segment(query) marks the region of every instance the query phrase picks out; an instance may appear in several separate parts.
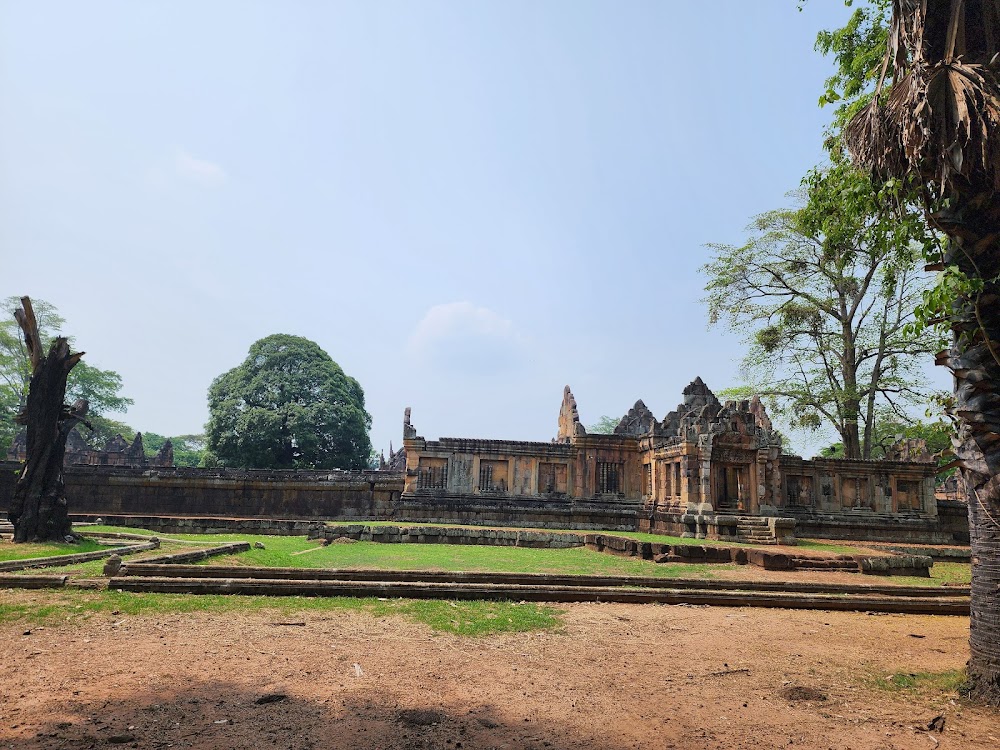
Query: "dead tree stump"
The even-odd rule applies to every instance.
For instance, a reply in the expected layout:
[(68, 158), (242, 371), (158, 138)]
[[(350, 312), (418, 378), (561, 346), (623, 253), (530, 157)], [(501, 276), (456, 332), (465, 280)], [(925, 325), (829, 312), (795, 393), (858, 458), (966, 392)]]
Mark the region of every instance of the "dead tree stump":
[(52, 342), (47, 356), (42, 356), (42, 345), (35, 317), (29, 297), (22, 297), (22, 309), (15, 311), (15, 317), (23, 333), (30, 360), (32, 372), (25, 409), (14, 420), (26, 427), (26, 463), (15, 487), (8, 515), (14, 527), (14, 542), (61, 540), (72, 533), (64, 487), (63, 467), (66, 442), (69, 432), (80, 422), (93, 427), (84, 419), (90, 404), (83, 398), (70, 407), (64, 404), (67, 377), (84, 353), (71, 353), (66, 338), (59, 337)]

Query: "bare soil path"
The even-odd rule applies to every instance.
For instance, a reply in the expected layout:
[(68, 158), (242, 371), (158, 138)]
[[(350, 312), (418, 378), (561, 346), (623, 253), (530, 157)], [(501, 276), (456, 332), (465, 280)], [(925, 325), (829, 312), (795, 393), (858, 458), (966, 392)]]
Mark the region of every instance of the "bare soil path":
[[(456, 750), (495, 748), (704, 748), (922, 749), (1000, 747), (1000, 714), (951, 700), (948, 695), (889, 692), (874, 686), (871, 679), (897, 672), (938, 672), (961, 668), (967, 659), (967, 618), (676, 606), (576, 604), (562, 606), (565, 627), (557, 631), (465, 638), (440, 634), (397, 617), (376, 618), (360, 612), (252, 612), (122, 616), (98, 614), (83, 622), (30, 629), (16, 623), (0, 625), (0, 748), (436, 748)], [(33, 592), (2, 592), (3, 601), (30, 600)], [(930, 722), (943, 714), (943, 731), (925, 731)]]

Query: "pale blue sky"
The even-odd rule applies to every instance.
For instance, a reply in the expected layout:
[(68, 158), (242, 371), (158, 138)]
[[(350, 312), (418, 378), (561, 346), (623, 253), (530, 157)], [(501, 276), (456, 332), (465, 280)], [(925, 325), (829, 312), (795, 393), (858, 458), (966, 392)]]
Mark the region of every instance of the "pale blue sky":
[(90, 363), (119, 371), (135, 404), (124, 419), (137, 428), (171, 435), (199, 431), (207, 418), (206, 391), (213, 377), (241, 362), (253, 340), (277, 331), (305, 336), (321, 344), (365, 388), (377, 448), (400, 442), (403, 407), (410, 404), (420, 434), (544, 440), (553, 437), (563, 384), (572, 385), (585, 423), (625, 412), (640, 396), (659, 417), (677, 405), (681, 388), (698, 374), (715, 390), (737, 383), (738, 341), (706, 326), (700, 275), (707, 242), (739, 242), (752, 215), (782, 205), (805, 171), (821, 159), (821, 130), (831, 114), (816, 105), (831, 64), (812, 50), (816, 30), (841, 24), (848, 13), (840, 0), (813, 0), (799, 13), (795, 0), (616, 2), (398, 2), (180, 1), (64, 2), (3, 0), (0, 8), (0, 297), (25, 293), (56, 303)]

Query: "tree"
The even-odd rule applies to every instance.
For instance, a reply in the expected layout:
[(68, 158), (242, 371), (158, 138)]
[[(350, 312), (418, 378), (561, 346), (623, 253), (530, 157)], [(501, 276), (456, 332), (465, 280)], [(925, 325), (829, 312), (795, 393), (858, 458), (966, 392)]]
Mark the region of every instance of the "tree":
[[(928, 451), (939, 456), (938, 465), (950, 464), (951, 456), (951, 436), (953, 431), (949, 424), (940, 421), (930, 422), (916, 421), (904, 422), (886, 414), (876, 420), (873, 435), (871, 459), (883, 459), (892, 447), (902, 439), (921, 439), (925, 441)], [(820, 454), (825, 457), (836, 458), (844, 458), (843, 443), (836, 443), (820, 450)]]
[(876, 190), (870, 179), (841, 158), (825, 169), (814, 171), (805, 179), (799, 208), (772, 211), (757, 217), (743, 246), (712, 244), (713, 259), (701, 269), (709, 279), (706, 288), (711, 325), (721, 322), (745, 336), (748, 352), (741, 365), (746, 384), (739, 394), (746, 399), (756, 393), (768, 402), (772, 412), (785, 418), (792, 427), (814, 430), (827, 423), (836, 429), (848, 458), (871, 458), (875, 423), (879, 411), (890, 411), (905, 420), (906, 406), (926, 396), (916, 357), (934, 350), (936, 341), (930, 331), (913, 332), (914, 309), (924, 288), (916, 267), (920, 245), (935, 242), (913, 210), (898, 218), (879, 208)]
[[(21, 307), (20, 297), (9, 297), (1, 303), (4, 313), (0, 320), (0, 454), (5, 453), (17, 430), (14, 419), (25, 407), (31, 375), (31, 364), (24, 336), (12, 314)], [(109, 419), (106, 415), (115, 412), (125, 412), (133, 401), (121, 395), (122, 380), (119, 374), (110, 370), (103, 370), (81, 361), (71, 371), (67, 380), (66, 398), (71, 401), (86, 399), (90, 406), (88, 419), (94, 426), (93, 432), (88, 431), (82, 436), (92, 447), (103, 448), (108, 440), (127, 426)], [(59, 314), (55, 306), (43, 300), (33, 300), (32, 305), (42, 347), (48, 347), (67, 323)], [(73, 345), (73, 337), (66, 337), (69, 346)]]
[(588, 434), (613, 434), (621, 419), (620, 417), (614, 417), (607, 415), (602, 415), (596, 423), (586, 427)]
[(85, 399), (78, 400), (71, 407), (64, 404), (68, 375), (79, 362), (84, 353), (71, 353), (67, 339), (59, 336), (51, 342), (47, 356), (44, 355), (37, 321), (29, 297), (24, 297), (15, 315), (23, 336), (31, 369), (31, 376), (24, 409), (15, 417), (18, 424), (26, 425), (27, 453), (25, 466), (15, 486), (8, 513), (14, 528), (14, 542), (61, 540), (72, 534), (63, 479), (63, 463), (67, 437), (78, 423), (84, 422), (89, 407)]
[(170, 437), (163, 436), (152, 432), (143, 432), (143, 443), (147, 457), (154, 457), (168, 440), (172, 443), (174, 462), (174, 466), (196, 467), (201, 465), (206, 449), (206, 437), (202, 435), (185, 435)]
[(946, 235), (949, 241), (931, 265), (941, 271), (940, 283), (926, 296), (921, 312), (924, 324), (946, 326), (952, 333), (951, 348), (938, 354), (936, 361), (954, 373), (954, 406), (949, 410), (957, 425), (954, 447), (960, 480), (968, 497), (972, 562), (972, 585), (969, 675), (972, 697), (1000, 706), (1000, 524), (1000, 160), (1000, 0), (928, 0), (924, 4), (893, 0), (887, 47), (874, 95), (846, 126), (846, 141), (855, 159), (883, 179), (910, 180), (917, 184), (929, 224)]
[(322, 468), (362, 469), (368, 465), (371, 448), (368, 432), (372, 419), (365, 410), (363, 390), (356, 380), (348, 376), (317, 344), (302, 337), (275, 334), (253, 343), (243, 364), (216, 378), (209, 390), (210, 417), (206, 430), (208, 450), (206, 466), (216, 461), (223, 465), (247, 468), (317, 469)]

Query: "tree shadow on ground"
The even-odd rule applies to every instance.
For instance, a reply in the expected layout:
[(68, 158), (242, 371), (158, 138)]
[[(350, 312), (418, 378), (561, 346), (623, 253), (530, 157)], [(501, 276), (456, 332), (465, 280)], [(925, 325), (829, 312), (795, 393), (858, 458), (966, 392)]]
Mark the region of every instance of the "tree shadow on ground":
[(264, 748), (303, 750), (314, 748), (346, 748), (474, 750), (493, 748), (523, 748), (527, 750), (547, 750), (584, 747), (602, 750), (619, 747), (611, 738), (580, 734), (579, 727), (526, 718), (511, 721), (496, 705), (427, 705), (387, 691), (349, 691), (315, 689), (309, 697), (271, 688), (256, 691), (228, 682), (197, 682), (178, 689), (151, 689), (124, 699), (91, 700), (69, 696), (55, 716), (49, 708), (45, 723), (19, 723), (8, 714), (0, 731), (0, 746), (11, 750), (89, 748), (196, 748), (210, 750)]

